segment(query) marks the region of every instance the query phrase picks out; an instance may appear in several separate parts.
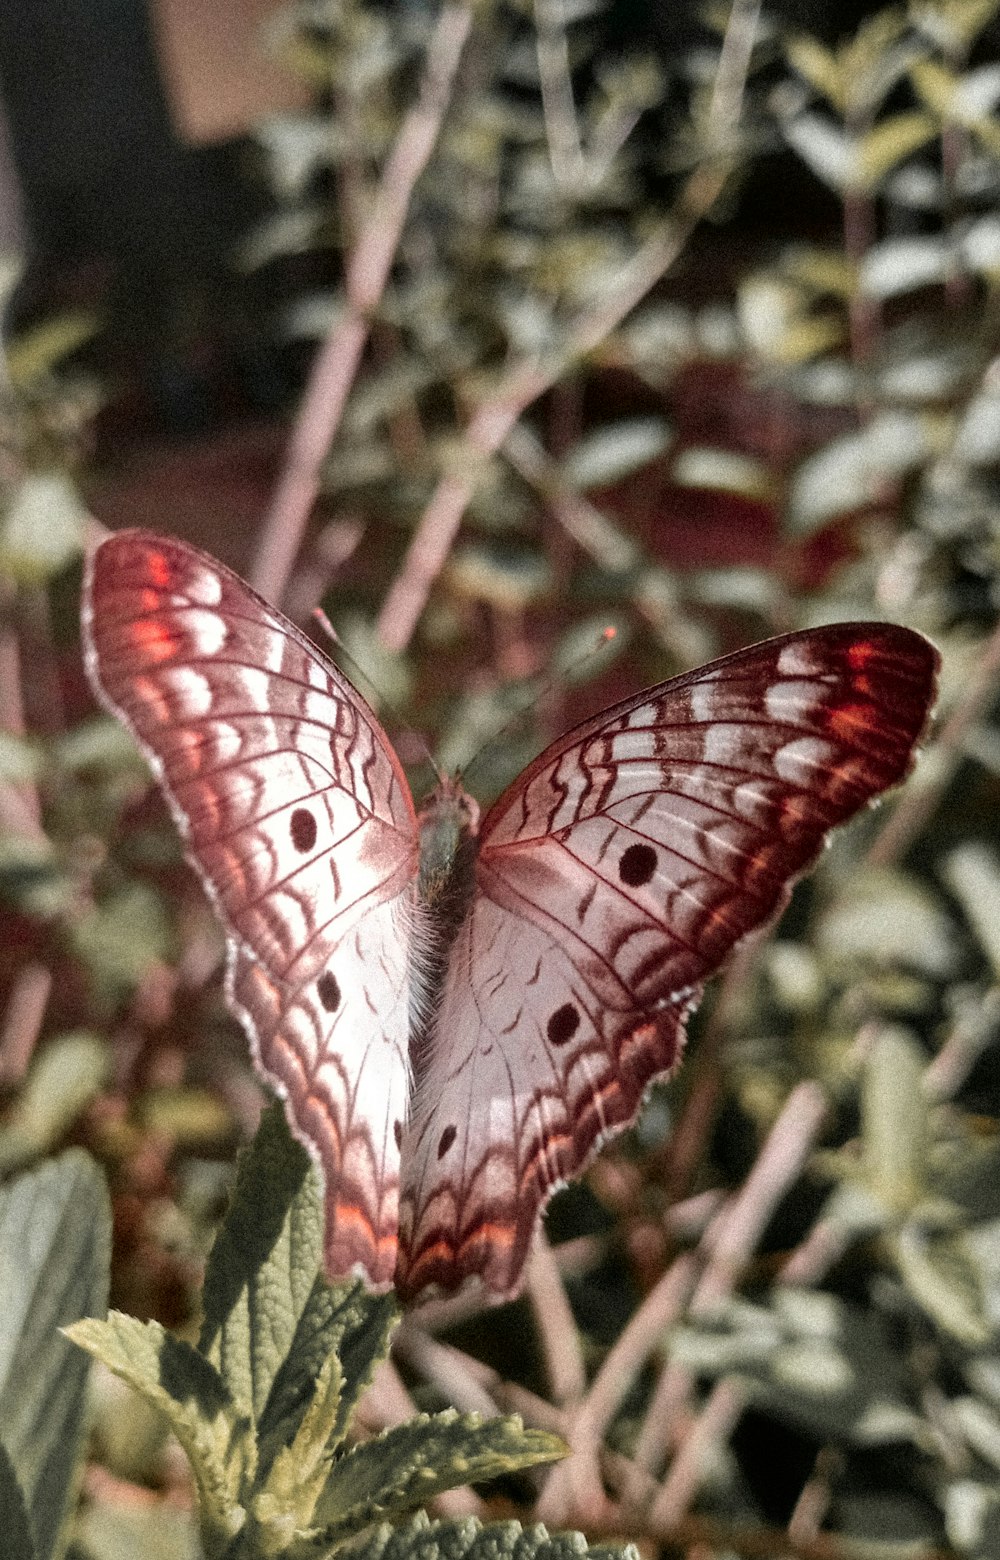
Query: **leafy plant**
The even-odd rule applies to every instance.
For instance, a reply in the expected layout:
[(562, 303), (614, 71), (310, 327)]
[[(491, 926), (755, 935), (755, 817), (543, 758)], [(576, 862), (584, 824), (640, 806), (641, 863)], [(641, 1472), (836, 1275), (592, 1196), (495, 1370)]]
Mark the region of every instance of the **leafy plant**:
[(365, 1553), (476, 1552), (486, 1544), (544, 1560), (553, 1547), (546, 1534), (513, 1536), (513, 1524), (493, 1536), (470, 1525), (421, 1525), (393, 1535), (389, 1527), (455, 1485), (488, 1481), (565, 1455), (561, 1440), (512, 1418), (486, 1419), (450, 1410), (409, 1420), (372, 1439), (348, 1444), (352, 1415), (387, 1347), (399, 1314), (392, 1298), (371, 1296), (355, 1281), (331, 1289), (318, 1271), (323, 1239), (321, 1197), (305, 1152), (290, 1139), (281, 1108), (272, 1105), (240, 1167), (230, 1210), (209, 1259), (203, 1292), (204, 1316), (196, 1348), (159, 1326), (116, 1313), (106, 1321), (78, 1321), (67, 1334), (142, 1394), (165, 1415), (189, 1459), (199, 1495), (201, 1537), (206, 1557), (286, 1556), (290, 1560), (319, 1560), (366, 1533)]

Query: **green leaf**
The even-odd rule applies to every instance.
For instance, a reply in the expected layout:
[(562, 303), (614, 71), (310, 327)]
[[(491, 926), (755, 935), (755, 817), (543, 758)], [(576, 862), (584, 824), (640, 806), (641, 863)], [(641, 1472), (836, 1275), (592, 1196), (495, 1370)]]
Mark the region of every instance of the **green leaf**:
[[(198, 1348), (218, 1369), (234, 1402), (256, 1422), (260, 1418), (279, 1370), (289, 1352), (311, 1295), (322, 1253), (323, 1217), (319, 1178), (305, 1150), (291, 1137), (281, 1105), (275, 1103), (264, 1112), (255, 1138), (239, 1164), (233, 1198), (208, 1260), (203, 1295), (204, 1318)], [(317, 1369), (323, 1356), (313, 1358)]]
[(73, 928), (73, 937), (78, 955), (92, 970), (96, 980), (112, 994), (133, 987), (154, 960), (165, 960), (169, 954), (171, 931), (162, 898), (149, 888), (137, 883), (133, 883), (79, 917)]
[(110, 1214), (105, 1183), (97, 1167), (83, 1151), (72, 1150), (0, 1189), (0, 1438), (15, 1470), (39, 1560), (47, 1560), (55, 1553), (78, 1469), (83, 1433), (88, 1362), (61, 1336), (60, 1328), (84, 1315), (103, 1312), (107, 1304), (110, 1233)]
[(583, 1534), (572, 1532), (550, 1535), (542, 1525), (527, 1529), (515, 1522), (482, 1524), (475, 1519), (432, 1522), (422, 1514), (402, 1527), (383, 1526), (343, 1551), (354, 1560), (418, 1560), (472, 1560), (579, 1560), (585, 1556), (590, 1560), (637, 1560), (638, 1552), (632, 1544), (588, 1546)]
[(19, 1485), (13, 1464), (0, 1440), (0, 1529), (4, 1536), (4, 1553), (7, 1560), (38, 1560), (34, 1544), (22, 1490)]
[(565, 1444), (557, 1437), (541, 1430), (525, 1429), (518, 1417), (501, 1417), (487, 1420), (449, 1410), (433, 1416), (420, 1415), (352, 1449), (336, 1463), (316, 1508), (316, 1523), (324, 1527), (327, 1539), (346, 1536), (382, 1516), (399, 1513), (424, 1504), (443, 1491), (469, 1482), (482, 1482), (537, 1464), (552, 1462), (567, 1454)]
[(43, 582), (67, 566), (82, 550), (84, 529), (88, 516), (75, 487), (64, 472), (32, 472), (17, 485), (0, 523), (0, 566), (17, 580), (30, 584)]
[(293, 1438), (278, 1451), (264, 1489), (263, 1498), (255, 1503), (255, 1512), (260, 1518), (266, 1501), (272, 1502), (272, 1509), (286, 1521), (289, 1510), (296, 1512), (296, 1526), (310, 1526), (315, 1505), (327, 1475), (333, 1453), (331, 1442), (338, 1422), (343, 1380), (338, 1357), (332, 1353), (327, 1358), (317, 1378), (314, 1392)]
[(891, 1210), (904, 1211), (914, 1206), (923, 1194), (927, 1168), (928, 1106), (922, 1089), (923, 1057), (919, 1046), (908, 1030), (896, 1025), (881, 1026), (866, 1058), (862, 1095), (862, 1132), (866, 1184)]
[(898, 113), (882, 121), (864, 136), (859, 145), (860, 170), (869, 189), (875, 189), (891, 170), (934, 136), (938, 128), (937, 121), (928, 114), (916, 111)]
[(981, 1348), (987, 1344), (993, 1331), (986, 1287), (979, 1267), (962, 1231), (927, 1231), (914, 1218), (899, 1231), (894, 1245), (899, 1273), (909, 1292), (940, 1328), (969, 1348)]
[(66, 1330), (67, 1336), (121, 1377), (163, 1412), (188, 1457), (199, 1491), (203, 1525), (210, 1534), (232, 1536), (240, 1530), (245, 1515), (239, 1500), (254, 1471), (254, 1450), (246, 1419), (239, 1414), (215, 1368), (192, 1346), (166, 1332), (157, 1322), (144, 1323), (114, 1311), (105, 1322), (83, 1321)]
[(786, 53), (790, 64), (816, 91), (826, 97), (833, 106), (843, 113), (845, 105), (841, 68), (837, 58), (816, 39), (808, 35), (791, 36), (785, 43)]
[(265, 1474), (278, 1450), (292, 1439), (311, 1401), (315, 1384), (329, 1353), (337, 1352), (342, 1374), (338, 1413), (327, 1443), (333, 1450), (343, 1441), (353, 1409), (370, 1382), (376, 1366), (388, 1355), (389, 1340), (400, 1315), (393, 1295), (371, 1295), (358, 1280), (332, 1287), (318, 1274), (288, 1352), (278, 1372), (259, 1424), (260, 1469)]
[(99, 1037), (87, 1031), (78, 1031), (52, 1037), (34, 1058), (25, 1084), (6, 1122), (0, 1141), (0, 1169), (8, 1168), (46, 1151), (56, 1142), (103, 1086), (110, 1067), (109, 1048)]

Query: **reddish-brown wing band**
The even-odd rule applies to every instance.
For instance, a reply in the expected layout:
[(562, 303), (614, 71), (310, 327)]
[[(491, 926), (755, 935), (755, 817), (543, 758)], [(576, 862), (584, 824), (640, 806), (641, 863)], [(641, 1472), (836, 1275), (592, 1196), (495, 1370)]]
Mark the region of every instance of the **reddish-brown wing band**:
[(602, 1139), (632, 1120), (649, 1079), (673, 1065), (682, 1044), (685, 1019), (705, 982), (738, 940), (779, 913), (795, 880), (816, 857), (829, 831), (906, 775), (933, 700), (938, 656), (926, 639), (900, 627), (865, 623), (816, 629), (767, 642), (637, 695), (557, 740), (503, 795), (483, 821), (475, 898), (454, 946), (432, 1051), (404, 1140), (399, 1287), (409, 1297), (432, 1285), (448, 1290), (474, 1276), (499, 1295), (517, 1289), (539, 1211), (555, 1187), (580, 1173)]
[(87, 669), (102, 699), (132, 730), (154, 769), (228, 934), (228, 999), (247, 1029), (257, 1065), (286, 1100), (293, 1129), (324, 1166), (326, 1186), (326, 1264), (331, 1276), (359, 1268), (378, 1286), (391, 1282), (396, 1260), (400, 1140), (409, 1092), (410, 959), (418, 854), (417, 825), (407, 782), (370, 707), (310, 642), (228, 570), (184, 544), (132, 530), (104, 541), (90, 560), (83, 600)]

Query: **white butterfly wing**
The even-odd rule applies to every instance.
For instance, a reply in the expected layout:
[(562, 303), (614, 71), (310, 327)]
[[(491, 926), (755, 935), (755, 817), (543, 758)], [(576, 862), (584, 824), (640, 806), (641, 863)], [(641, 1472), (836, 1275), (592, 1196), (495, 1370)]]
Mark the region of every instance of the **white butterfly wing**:
[(107, 539), (91, 557), (85, 588), (84, 627), (87, 668), (101, 699), (130, 727), (161, 781), (195, 863), (222, 918), (229, 939), (228, 996), (248, 1032), (257, 1065), (287, 1101), (293, 1129), (324, 1169), (326, 1188), (326, 1266), (332, 1277), (357, 1267), (377, 1286), (391, 1281), (396, 1259), (400, 1137), (407, 1110), (411, 940), (414, 931), (418, 838), (408, 783), (371, 709), (310, 641), (225, 568), (188, 545), (132, 530)]
[(905, 775), (932, 702), (938, 656), (927, 641), (903, 628), (857, 623), (814, 630), (765, 643), (645, 692), (586, 723), (549, 748), (500, 799), (484, 820), (473, 902), (453, 948), (435, 1036), (404, 1145), (398, 1287), (411, 1298), (430, 1285), (448, 1290), (474, 1275), (498, 1295), (516, 1290), (540, 1209), (556, 1185), (580, 1172), (604, 1136), (632, 1120), (649, 1079), (673, 1065), (683, 1041), (684, 1021), (704, 982), (738, 940), (779, 913), (797, 876), (816, 858), (828, 831)]

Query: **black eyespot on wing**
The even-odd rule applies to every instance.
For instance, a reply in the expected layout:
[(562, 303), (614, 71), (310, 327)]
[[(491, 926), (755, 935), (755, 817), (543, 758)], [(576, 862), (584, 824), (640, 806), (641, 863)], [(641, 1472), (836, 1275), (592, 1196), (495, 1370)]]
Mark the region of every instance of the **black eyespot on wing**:
[(646, 844), (634, 843), (625, 850), (620, 859), (618, 868), (621, 881), (628, 886), (636, 887), (646, 885), (654, 875), (657, 864), (657, 854), (654, 848)]
[(326, 1010), (331, 1013), (335, 1012), (340, 1006), (342, 995), (337, 979), (330, 971), (326, 971), (319, 978), (317, 982), (317, 990), (321, 1003)]
[(557, 1047), (568, 1043), (580, 1025), (580, 1013), (572, 1003), (566, 1003), (554, 1011), (548, 1020), (547, 1033), (549, 1042)]
[(453, 1125), (449, 1125), (444, 1130), (439, 1141), (437, 1152), (437, 1156), (439, 1160), (444, 1157), (455, 1141), (457, 1134), (457, 1128)]
[(305, 808), (297, 808), (291, 813), (290, 826), (290, 833), (293, 846), (300, 853), (306, 853), (314, 848), (317, 838), (317, 824), (312, 812)]

